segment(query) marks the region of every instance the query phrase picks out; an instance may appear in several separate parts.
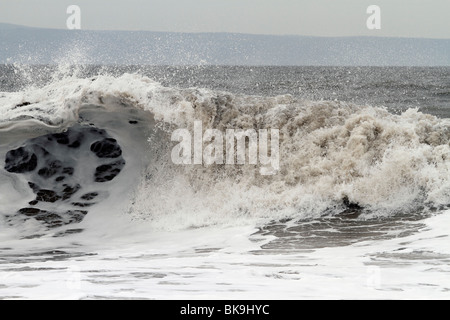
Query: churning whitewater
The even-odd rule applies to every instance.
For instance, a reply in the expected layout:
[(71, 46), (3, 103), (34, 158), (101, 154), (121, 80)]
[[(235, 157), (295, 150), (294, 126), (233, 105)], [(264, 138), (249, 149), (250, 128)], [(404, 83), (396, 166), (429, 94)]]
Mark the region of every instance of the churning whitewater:
[[(37, 194), (37, 198), (29, 200), (50, 203), (59, 202), (62, 207), (71, 201), (81, 207), (94, 206), (91, 202), (79, 203), (86, 194), (105, 194), (99, 184), (106, 182), (113, 188), (120, 188), (120, 183), (114, 183), (129, 158), (147, 159), (133, 168), (142, 178), (134, 187), (134, 192), (121, 200), (129, 202), (129, 211), (133, 218), (152, 219), (159, 223), (161, 219), (179, 219), (180, 224), (170, 223), (170, 228), (182, 228), (234, 221), (247, 218), (283, 219), (288, 218), (300, 219), (339, 214), (351, 210), (364, 215), (410, 213), (423, 208), (443, 208), (450, 203), (450, 125), (448, 119), (440, 119), (411, 109), (397, 116), (382, 108), (327, 101), (301, 101), (290, 96), (264, 97), (239, 95), (202, 89), (179, 89), (164, 87), (146, 77), (135, 74), (126, 74), (120, 77), (102, 76), (85, 79), (67, 78), (41, 88), (1, 95), (2, 117), (0, 126), (2, 133), (2, 157), (7, 160), (2, 175), (8, 186), (14, 185), (14, 196), (22, 199)], [(171, 147), (170, 133), (177, 128), (193, 129), (194, 121), (201, 121), (204, 129), (280, 129), (280, 172), (273, 176), (259, 176), (255, 165), (176, 166), (172, 164), (169, 152)], [(35, 208), (7, 208), (24, 216), (37, 216), (37, 220), (48, 220)], [(50, 180), (58, 190), (40, 187)], [(4, 194), (5, 205), (11, 205), (11, 195)], [(105, 154), (95, 157), (92, 149), (98, 149)], [(183, 222), (186, 211), (196, 213)], [(26, 206), (26, 202), (14, 201), (14, 205)], [(85, 210), (75, 210), (75, 215), (86, 214)], [(66, 170), (73, 181), (67, 182)], [(90, 167), (97, 171), (89, 176)], [(127, 149), (122, 158), (122, 146)], [(81, 197), (73, 201), (74, 193)]]
[[(434, 262), (448, 260), (447, 250), (435, 252), (414, 237), (424, 231), (432, 239), (448, 238), (448, 231), (427, 227), (427, 223), (443, 228), (436, 220), (448, 221), (450, 201), (450, 120), (410, 109), (394, 114), (386, 108), (340, 101), (312, 100), (290, 95), (260, 96), (198, 88), (167, 87), (139, 73), (126, 73), (119, 76), (63, 77), (41, 86), (30, 86), (21, 91), (0, 93), (0, 206), (3, 248), (1, 264), (24, 259), (39, 269), (39, 258), (50, 254), (61, 244), (63, 259), (50, 258), (55, 269), (65, 270), (79, 260), (78, 273), (90, 279), (84, 268), (95, 261), (111, 259), (111, 272), (121, 274), (121, 263), (107, 243), (116, 243), (119, 256), (126, 256), (132, 273), (147, 265), (153, 270), (146, 280), (171, 278), (168, 284), (177, 288), (199, 286), (200, 298), (218, 284), (201, 284), (195, 262), (220, 269), (222, 259), (231, 258), (221, 272), (224, 277), (233, 270), (233, 263), (242, 272), (241, 258), (246, 256), (258, 270), (268, 268), (279, 276), (269, 277), (276, 293), (284, 279), (312, 284), (312, 271), (304, 266), (316, 265), (320, 283), (327, 283), (325, 275), (333, 269), (331, 255), (349, 255), (349, 264), (356, 274), (365, 273), (368, 267), (384, 259), (393, 263), (400, 246), (404, 255), (427, 251)], [(172, 162), (171, 153), (175, 144), (171, 139), (172, 133), (181, 127), (194, 132), (194, 124), (200, 120), (203, 130), (279, 130), (279, 171), (273, 175), (261, 175), (259, 165), (177, 165)], [(238, 297), (253, 297), (259, 279), (269, 276), (255, 272)], [(189, 282), (184, 266), (176, 265), (167, 274), (162, 271), (167, 257), (191, 266), (195, 281)], [(89, 280), (89, 285), (73, 293), (77, 297), (103, 296), (99, 285)], [(130, 296), (167, 297), (170, 290), (149, 290), (142, 288), (140, 292)], [(8, 288), (29, 281), (20, 274), (19, 279), (9, 277), (5, 283)], [(350, 270), (338, 269), (336, 279), (351, 279)], [(108, 297), (124, 296), (112, 281)], [(358, 284), (345, 285), (349, 296), (357, 292)], [(385, 255), (377, 252), (382, 241), (391, 251)], [(377, 286), (362, 292), (367, 296), (378, 295)], [(222, 290), (217, 296), (230, 297), (232, 291)], [(295, 292), (294, 285), (287, 285), (284, 294)], [(440, 284), (436, 296), (445, 291), (447, 284)], [(299, 251), (311, 250), (311, 261)], [(177, 297), (183, 297), (182, 290), (175, 289)], [(276, 256), (276, 250), (285, 254), (285, 258)], [(137, 251), (131, 250), (127, 243), (133, 243)], [(369, 247), (367, 257), (363, 251), (364, 245)], [(387, 271), (389, 281), (396, 277)], [(22, 296), (23, 292), (15, 288), (16, 295)], [(106, 267), (96, 272), (107, 274)], [(313, 290), (310, 297), (320, 295)], [(339, 294), (330, 291), (330, 298)], [(185, 254), (192, 251), (199, 256)]]

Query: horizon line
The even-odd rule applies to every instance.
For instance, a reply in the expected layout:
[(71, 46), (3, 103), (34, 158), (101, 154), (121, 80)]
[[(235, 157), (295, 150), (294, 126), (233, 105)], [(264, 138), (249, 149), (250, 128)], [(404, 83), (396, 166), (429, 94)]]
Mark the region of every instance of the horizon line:
[(43, 27), (30, 26), (4, 22), (0, 22), (0, 26), (5, 25), (17, 28), (43, 30), (77, 32), (119, 32), (142, 33), (148, 32), (149, 33), (183, 34), (189, 34), (193, 35), (204, 34), (214, 34), (221, 35), (219, 34), (240, 35), (270, 37), (291, 37), (314, 38), (363, 38), (396, 39), (432, 40), (450, 40), (450, 38), (419, 37), (397, 36), (362, 35), (354, 35), (332, 36), (310, 35), (288, 34), (266, 34), (238, 32), (231, 32), (223, 31), (209, 32), (205, 31), (197, 32), (168, 31), (142, 30), (130, 30), (110, 29), (106, 30), (86, 29), (77, 29), (73, 30), (61, 28)]

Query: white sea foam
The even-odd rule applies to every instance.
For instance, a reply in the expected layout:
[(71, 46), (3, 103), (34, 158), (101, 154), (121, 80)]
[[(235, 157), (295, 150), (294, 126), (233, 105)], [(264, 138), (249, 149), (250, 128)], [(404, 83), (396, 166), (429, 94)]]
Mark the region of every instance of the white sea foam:
[[(155, 227), (173, 229), (202, 226), (220, 223), (234, 224), (247, 219), (269, 219), (318, 217), (331, 207), (335, 213), (342, 211), (342, 200), (359, 205), (379, 215), (411, 211), (426, 204), (435, 207), (450, 204), (450, 124), (448, 119), (440, 119), (411, 109), (399, 115), (395, 115), (382, 108), (327, 101), (302, 101), (289, 96), (268, 97), (246, 96), (195, 88), (189, 89), (167, 88), (145, 77), (134, 74), (126, 74), (120, 77), (102, 76), (84, 79), (73, 76), (57, 80), (42, 88), (33, 88), (15, 93), (1, 93), (0, 98), (1, 113), (0, 128), (5, 140), (11, 132), (15, 138), (22, 129), (29, 136), (43, 134), (36, 129), (51, 131), (62, 130), (78, 122), (95, 124), (113, 132), (115, 136), (127, 150), (128, 156), (135, 159), (137, 150), (156, 154), (151, 163), (147, 163), (141, 181), (137, 181), (128, 212), (135, 218), (153, 221)], [(280, 129), (280, 173), (270, 177), (259, 176), (257, 166), (174, 166), (167, 153), (171, 146), (168, 136), (176, 128), (193, 128), (194, 121), (202, 121), (204, 129)], [(130, 131), (112, 119), (139, 117), (146, 113), (147, 132)], [(136, 141), (143, 143), (148, 137), (150, 146), (138, 145)], [(109, 120), (101, 122), (107, 113)]]
[[(42, 88), (33, 87), (17, 93), (0, 93), (0, 157), (30, 138), (61, 131), (78, 123), (103, 128), (120, 143), (127, 164), (119, 176), (108, 185), (109, 198), (93, 207), (82, 223), (53, 230), (44, 230), (34, 221), (12, 226), (0, 219), (2, 226), (0, 252), (0, 297), (53, 299), (58, 298), (108, 298), (221, 299), (396, 298), (447, 298), (450, 285), (448, 278), (448, 210), (417, 221), (397, 219), (392, 215), (407, 216), (412, 211), (448, 205), (450, 201), (450, 176), (449, 121), (411, 110), (397, 116), (382, 108), (337, 102), (297, 100), (290, 96), (268, 97), (246, 96), (195, 88), (189, 89), (167, 88), (141, 75), (126, 74), (120, 77), (98, 76), (94, 78), (56, 77), (54, 82)], [(170, 133), (177, 128), (191, 128), (196, 120), (203, 121), (203, 128), (280, 129), (281, 136), (280, 174), (268, 177), (261, 176), (255, 166), (176, 166), (170, 162)], [(0, 213), (6, 215), (18, 209), (33, 196), (24, 177), (7, 173), (0, 168)], [(350, 221), (343, 228), (340, 220), (323, 220), (321, 227), (295, 231), (305, 223), (294, 220), (337, 215), (347, 208), (345, 202), (366, 208), (362, 217), (384, 216), (379, 219)], [(62, 231), (75, 228), (84, 229), (82, 233), (53, 238)], [(291, 222), (280, 222), (271, 229), (268, 221), (293, 218)], [(313, 247), (303, 244), (308, 239), (316, 241)], [(31, 234), (41, 234), (40, 238), (22, 238)], [(85, 191), (94, 191), (97, 186), (92, 183)], [(269, 232), (258, 232), (258, 225)], [(130, 126), (130, 119), (139, 123)]]

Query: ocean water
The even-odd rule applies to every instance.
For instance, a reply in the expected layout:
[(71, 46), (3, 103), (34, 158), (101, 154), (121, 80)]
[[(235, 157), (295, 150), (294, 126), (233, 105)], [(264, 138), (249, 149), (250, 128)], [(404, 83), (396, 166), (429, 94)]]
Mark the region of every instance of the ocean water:
[[(239, 67), (57, 66), (0, 66), (0, 299), (379, 299), (448, 299), (450, 295), (450, 68)], [(271, 176), (260, 175), (259, 165), (175, 165), (171, 159), (171, 134), (177, 129), (194, 130), (196, 121), (201, 121), (204, 130), (279, 129), (280, 170)]]

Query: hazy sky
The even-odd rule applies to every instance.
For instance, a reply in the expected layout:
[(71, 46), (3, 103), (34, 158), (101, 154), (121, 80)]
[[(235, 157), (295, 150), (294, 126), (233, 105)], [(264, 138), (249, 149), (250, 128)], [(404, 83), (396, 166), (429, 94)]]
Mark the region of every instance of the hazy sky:
[[(66, 28), (66, 21), (68, 17), (66, 10), (69, 5), (75, 4), (81, 8), (81, 29), (110, 30), (141, 30), (187, 32), (229, 32), (263, 34), (278, 34), (328, 36), (341, 36), (364, 35), (404, 37), (450, 38), (450, 0), (68, 0), (0, 0), (0, 22), (47, 28)], [(367, 7), (374, 4), (381, 8), (381, 30), (367, 30), (366, 21), (369, 16), (366, 12)]]

